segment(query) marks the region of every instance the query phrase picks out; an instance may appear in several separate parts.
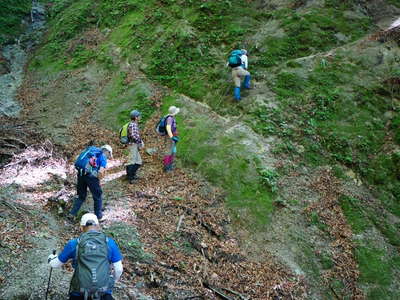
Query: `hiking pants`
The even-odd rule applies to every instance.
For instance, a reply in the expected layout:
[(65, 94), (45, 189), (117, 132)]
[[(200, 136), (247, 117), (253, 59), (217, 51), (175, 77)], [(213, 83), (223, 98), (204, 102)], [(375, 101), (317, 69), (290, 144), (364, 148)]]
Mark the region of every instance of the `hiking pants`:
[(164, 140), (166, 151), (164, 156), (163, 159), (164, 170), (167, 171), (169, 171), (173, 169), (173, 165), (177, 150), (176, 146), (176, 142), (170, 139), (168, 135), (167, 135)]
[(126, 171), (128, 180), (133, 180), (137, 178), (136, 175), (137, 170), (139, 169), (142, 164), (142, 159), (140, 155), (139, 149), (139, 145), (135, 143), (128, 145), (130, 151), (130, 155), (128, 160), (128, 164), (126, 167)]
[(237, 87), (241, 88), (241, 78), (250, 75), (250, 73), (246, 70), (241, 67), (234, 67), (236, 68), (232, 68), (232, 77), (236, 88)]
[(81, 176), (78, 173), (77, 180), (77, 190), (78, 198), (74, 202), (73, 207), (70, 213), (75, 216), (77, 215), (80, 208), (83, 203), (86, 199), (87, 195), (87, 189), (89, 188), (93, 198), (94, 204), (94, 211), (96, 216), (100, 219), (102, 218), (102, 190), (100, 184), (99, 178), (96, 177), (90, 174), (88, 174)]
[(128, 145), (130, 151), (130, 155), (129, 157), (128, 164), (133, 165), (135, 164), (142, 165), (142, 159), (139, 150), (139, 145), (135, 143)]
[[(84, 296), (81, 295), (79, 296), (74, 295), (70, 294), (69, 299), (70, 300), (84, 300)], [(114, 299), (111, 294), (106, 294), (100, 297), (101, 300), (114, 300)], [(88, 299), (90, 300), (90, 298)]]

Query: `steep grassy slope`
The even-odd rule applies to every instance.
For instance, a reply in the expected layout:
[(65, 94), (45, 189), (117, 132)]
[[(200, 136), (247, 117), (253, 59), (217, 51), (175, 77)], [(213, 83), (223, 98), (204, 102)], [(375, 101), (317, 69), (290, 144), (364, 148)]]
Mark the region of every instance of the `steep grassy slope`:
[[(85, 78), (93, 78), (91, 66), (102, 70), (104, 82), (95, 87), (90, 80), (80, 82), (82, 94), (97, 93), (99, 103), (98, 118), (111, 128), (117, 129), (132, 106), (141, 108), (146, 119), (154, 112), (159, 84), (166, 86), (171, 90), (163, 91), (164, 112), (168, 105), (176, 103), (187, 110), (179, 120), (182, 138), (179, 148), (181, 160), (227, 191), (227, 202), (237, 223), (250, 230), (265, 233), (266, 246), (282, 245), (275, 253), (310, 278), (312, 288), (330, 297), (351, 295), (342, 277), (331, 276), (327, 283), (320, 278), (339, 264), (333, 253), (338, 250), (328, 245), (333, 238), (322, 209), (303, 215), (304, 209), (324, 201), (323, 192), (315, 196), (305, 182), (322, 169), (330, 169), (339, 182), (335, 209), (342, 213), (351, 227), (352, 254), (359, 267), (353, 279), (370, 299), (387, 299), (398, 290), (400, 268), (397, 248), (400, 243), (399, 163), (400, 157), (399, 72), (399, 40), (389, 40), (384, 43), (368, 37), (400, 15), (400, 4), (397, 0), (368, 3), (357, 1), (194, 1), (164, 0), (154, 1), (120, 0), (116, 1), (58, 0), (52, 3), (49, 35), (29, 67), (39, 74), (72, 74), (85, 71)], [(238, 105), (231, 101), (232, 86), (228, 70), (224, 66), (227, 55), (232, 48), (248, 48), (250, 55), (250, 68), (254, 81), (254, 89), (244, 94), (244, 100)], [(324, 241), (324, 253), (317, 253), (319, 241)], [(196, 104), (179, 92), (209, 106)], [(381, 271), (373, 272), (378, 265)]]
[(0, 4), (0, 29), (1, 27), (0, 36), (0, 46), (9, 40), (15, 38), (19, 32), (20, 33), (23, 28), (21, 22), (22, 18), (28, 15), (30, 11), (31, 7), (31, 0), (20, 0), (16, 6), (15, 1), (9, 0), (3, 0)]

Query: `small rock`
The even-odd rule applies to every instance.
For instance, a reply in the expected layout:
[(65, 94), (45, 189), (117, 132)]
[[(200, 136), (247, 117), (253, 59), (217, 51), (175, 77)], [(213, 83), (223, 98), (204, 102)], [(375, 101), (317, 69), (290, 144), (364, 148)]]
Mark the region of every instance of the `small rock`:
[(152, 155), (156, 153), (157, 153), (157, 148), (148, 148), (145, 150), (148, 155)]
[(349, 170), (345, 172), (345, 175), (353, 179), (357, 178), (356, 177), (356, 175), (353, 170)]

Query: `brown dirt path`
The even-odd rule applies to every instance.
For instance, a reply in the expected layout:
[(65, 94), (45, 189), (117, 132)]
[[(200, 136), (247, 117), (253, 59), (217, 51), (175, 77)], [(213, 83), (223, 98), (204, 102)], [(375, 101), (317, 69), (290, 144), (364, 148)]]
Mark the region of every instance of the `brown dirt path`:
[[(141, 264), (131, 260), (125, 260), (126, 269), (122, 282), (127, 287), (127, 291), (139, 282), (145, 282), (143, 293), (158, 299), (165, 297), (168, 290), (179, 290), (183, 300), (188, 295), (194, 299), (218, 299), (217, 293), (225, 294), (226, 299), (302, 299), (305, 294), (304, 282), (282, 266), (274, 262), (274, 258), (267, 254), (257, 261), (249, 259), (247, 254), (240, 250), (240, 242), (231, 230), (230, 219), (223, 203), (223, 192), (211, 186), (198, 175), (179, 166), (171, 173), (162, 172), (161, 154), (148, 155), (143, 150), (142, 155), (144, 162), (139, 172), (140, 180), (131, 185), (122, 177), (113, 180), (112, 191), (108, 191), (105, 184), (104, 191), (108, 197), (105, 215), (110, 217), (105, 226), (116, 220), (115, 215), (125, 214), (123, 221), (136, 227), (140, 235), (145, 252), (153, 254), (154, 262), (150, 264)], [(114, 150), (114, 159), (124, 160), (123, 148), (119, 145), (115, 132), (97, 128), (95, 124), (90, 123), (89, 114), (85, 114), (71, 130), (74, 138), (70, 151), (75, 153), (85, 146), (83, 142), (88, 140), (87, 133), (91, 132), (91, 138), (100, 143), (109, 142)], [(154, 131), (153, 126), (159, 117), (155, 115), (141, 133), (147, 148), (159, 148), (160, 138)], [(110, 178), (114, 175), (124, 173), (124, 166), (108, 169), (106, 177)], [(123, 213), (115, 213), (117, 209), (123, 207)], [(177, 232), (179, 219), (183, 220)]]

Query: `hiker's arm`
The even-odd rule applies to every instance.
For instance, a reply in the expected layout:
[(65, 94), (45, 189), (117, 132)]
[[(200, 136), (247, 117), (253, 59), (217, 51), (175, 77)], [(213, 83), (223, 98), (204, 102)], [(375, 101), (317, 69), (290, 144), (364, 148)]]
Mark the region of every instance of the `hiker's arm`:
[(59, 257), (56, 257), (52, 259), (49, 262), (49, 264), (51, 268), (58, 268), (62, 266), (64, 264), (57, 258)]
[(173, 137), (172, 129), (171, 125), (166, 125), (166, 128), (168, 136), (171, 138)]
[[(70, 259), (74, 258), (76, 250), (76, 244), (77, 244), (76, 240), (70, 240), (65, 246), (63, 250), (57, 257), (55, 254), (49, 262), (49, 265), (53, 268), (57, 268), (62, 266), (64, 264)], [(49, 255), (49, 259), (51, 258)]]
[(113, 276), (114, 275), (115, 282), (117, 282), (120, 278), (122, 274), (123, 270), (123, 267), (121, 259), (120, 261), (113, 263), (114, 272)]
[(242, 56), (243, 58), (244, 67), (247, 71), (248, 67), (248, 59), (246, 55)]

